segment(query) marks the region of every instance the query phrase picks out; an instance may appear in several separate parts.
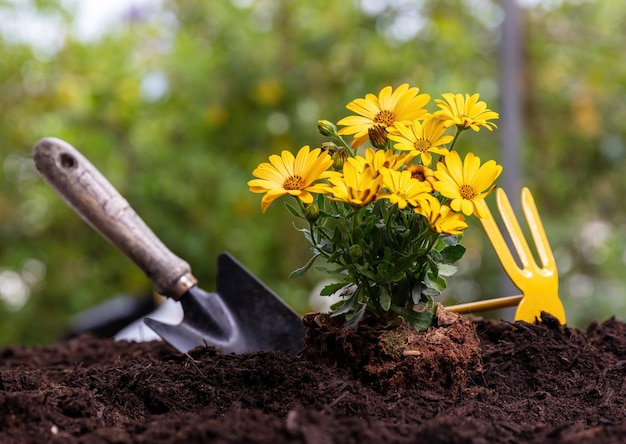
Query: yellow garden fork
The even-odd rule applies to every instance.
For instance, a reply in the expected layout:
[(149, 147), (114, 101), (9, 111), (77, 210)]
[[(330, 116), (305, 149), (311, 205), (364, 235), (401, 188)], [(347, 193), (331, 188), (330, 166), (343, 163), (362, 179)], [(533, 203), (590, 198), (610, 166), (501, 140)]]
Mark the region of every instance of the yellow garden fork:
[(517, 265), (485, 201), (479, 202), (487, 216), (480, 219), (484, 229), (503, 267), (513, 282), (524, 295), (507, 297), (456, 305), (446, 309), (460, 313), (466, 313), (497, 309), (518, 305), (514, 319), (533, 323), (541, 318), (540, 313), (544, 311), (557, 318), (564, 325), (566, 321), (565, 312), (558, 294), (558, 273), (555, 261), (532, 195), (528, 188), (523, 188), (521, 195), (522, 206), (542, 267), (538, 266), (525, 239), (519, 223), (515, 216), (505, 192), (499, 188), (496, 192), (497, 205), (503, 221), (522, 265), (522, 269)]

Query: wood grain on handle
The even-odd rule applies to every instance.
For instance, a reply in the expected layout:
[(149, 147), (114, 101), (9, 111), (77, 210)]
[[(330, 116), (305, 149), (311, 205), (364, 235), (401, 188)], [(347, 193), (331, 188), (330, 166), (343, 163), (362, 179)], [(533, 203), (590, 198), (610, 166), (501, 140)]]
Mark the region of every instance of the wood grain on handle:
[(57, 138), (45, 138), (38, 142), (33, 151), (34, 162), (39, 172), (72, 209), (108, 241), (136, 264), (149, 278), (157, 292), (178, 300), (186, 291), (198, 283), (191, 273), (189, 264), (172, 253), (145, 224), (128, 203), (100, 172), (77, 150), (69, 144)]

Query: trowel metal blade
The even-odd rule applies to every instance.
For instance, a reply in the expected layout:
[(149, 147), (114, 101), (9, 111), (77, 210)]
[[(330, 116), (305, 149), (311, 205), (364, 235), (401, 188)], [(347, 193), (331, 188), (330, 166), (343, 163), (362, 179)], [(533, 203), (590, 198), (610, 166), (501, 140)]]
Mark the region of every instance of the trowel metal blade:
[(240, 353), (246, 351), (238, 337), (237, 329), (231, 316), (223, 302), (216, 293), (208, 293), (197, 287), (193, 287), (181, 299), (184, 316), (180, 324), (169, 324), (150, 318), (145, 318), (144, 323), (159, 335), (165, 341), (184, 354), (194, 348), (201, 346), (213, 346), (221, 349), (227, 353)]
[(166, 324), (152, 319), (144, 319), (145, 323), (167, 342), (183, 353), (198, 346), (214, 346), (226, 353), (241, 353), (259, 351), (284, 351), (295, 355), (301, 350), (304, 336), (304, 328), (301, 322), (301, 318), (276, 295), (229, 254), (223, 253), (218, 258), (217, 289), (216, 293), (208, 293), (197, 287), (190, 289), (180, 300), (183, 307), (184, 317), (181, 323), (177, 325)]

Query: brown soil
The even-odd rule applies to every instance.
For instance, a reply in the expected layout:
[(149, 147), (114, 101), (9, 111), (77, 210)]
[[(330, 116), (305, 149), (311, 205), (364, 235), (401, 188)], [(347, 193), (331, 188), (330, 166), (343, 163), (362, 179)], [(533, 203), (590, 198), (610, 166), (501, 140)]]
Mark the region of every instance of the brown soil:
[(11, 346), (0, 349), (0, 442), (7, 443), (174, 443), (189, 442), (356, 443), (509, 443), (524, 442), (547, 443), (622, 443), (626, 436), (626, 324), (614, 319), (589, 325), (587, 332), (560, 326), (555, 319), (545, 315), (543, 325), (500, 322), (439, 316), (438, 326), (421, 335), (402, 328), (384, 330), (364, 323), (358, 331), (338, 329), (332, 320), (323, 315), (309, 315), (303, 320), (308, 329), (305, 350), (297, 357), (275, 352), (253, 353), (239, 356), (223, 355), (211, 348), (196, 349), (187, 355), (179, 354), (164, 343), (128, 343), (83, 336), (54, 346), (42, 347)]

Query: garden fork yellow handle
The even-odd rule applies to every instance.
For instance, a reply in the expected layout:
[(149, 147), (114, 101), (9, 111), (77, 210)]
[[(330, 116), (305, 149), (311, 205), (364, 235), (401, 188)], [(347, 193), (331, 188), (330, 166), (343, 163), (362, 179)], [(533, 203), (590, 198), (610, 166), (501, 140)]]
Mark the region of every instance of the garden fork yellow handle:
[(503, 297), (493, 299), (477, 301), (454, 305), (444, 307), (448, 310), (458, 313), (470, 313), (494, 310), (511, 307), (518, 306), (523, 298), (523, 295), (517, 295), (513, 296)]
[[(558, 295), (558, 274), (556, 264), (532, 195), (527, 187), (522, 192), (522, 207), (541, 262), (543, 267), (538, 266), (535, 261), (506, 195), (502, 189), (496, 189), (497, 204), (504, 223), (522, 264), (522, 268), (518, 267), (485, 201), (479, 203), (487, 216), (480, 221), (503, 267), (513, 282), (522, 292), (523, 296), (519, 302), (515, 316), (515, 320), (522, 320), (528, 322), (534, 322), (540, 318), (541, 311), (545, 311), (556, 317), (564, 325), (566, 321), (564, 309)], [(476, 311), (503, 307), (512, 305), (518, 297), (511, 297), (477, 302), (451, 307), (455, 311), (461, 312)]]
[(503, 189), (496, 189), (496, 195), (497, 205), (504, 223), (519, 257), (522, 267), (518, 267), (485, 201), (481, 202), (487, 216), (481, 222), (494, 248), (503, 267), (513, 282), (523, 292), (523, 297), (518, 306), (515, 316), (515, 320), (534, 322), (539, 319), (541, 311), (545, 311), (556, 317), (562, 324), (566, 321), (564, 309), (558, 295), (558, 273), (555, 261), (533, 198), (529, 188), (523, 188), (521, 195), (522, 206), (542, 267), (538, 266), (535, 261), (506, 195)]

